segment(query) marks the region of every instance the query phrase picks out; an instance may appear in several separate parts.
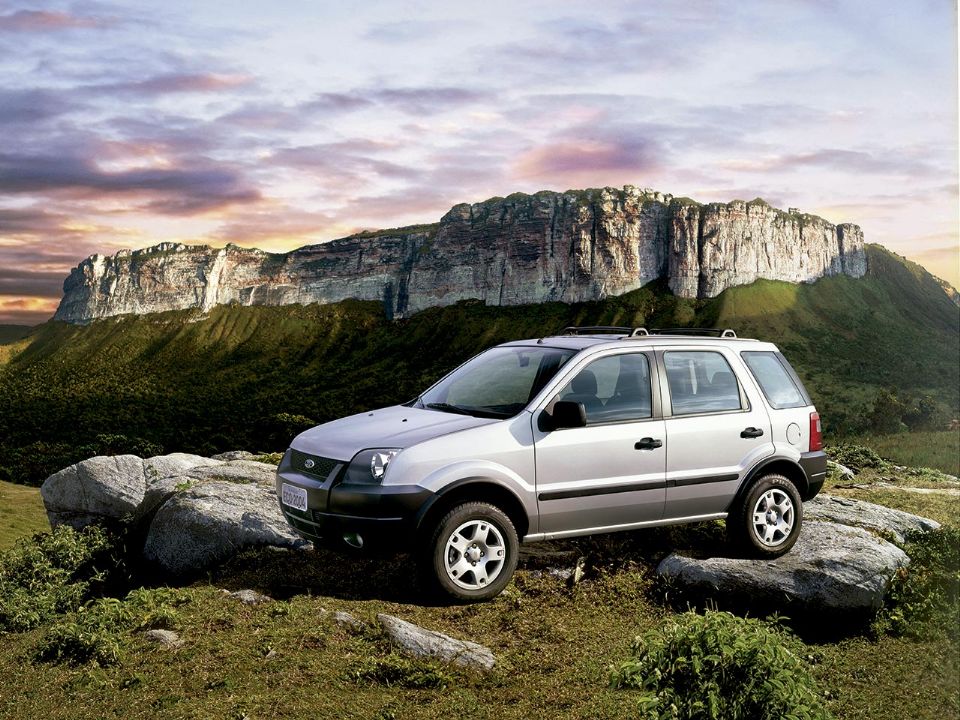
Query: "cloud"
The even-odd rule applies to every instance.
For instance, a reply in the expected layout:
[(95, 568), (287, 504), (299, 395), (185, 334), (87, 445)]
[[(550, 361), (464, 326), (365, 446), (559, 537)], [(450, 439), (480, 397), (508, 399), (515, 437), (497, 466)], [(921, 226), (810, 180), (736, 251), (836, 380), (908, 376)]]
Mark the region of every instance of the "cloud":
[(80, 104), (68, 98), (64, 94), (44, 89), (0, 89), (0, 125), (17, 125), (37, 123), (66, 114), (79, 108)]
[(80, 28), (91, 28), (103, 26), (109, 22), (99, 18), (72, 15), (64, 12), (29, 10), (20, 10), (15, 12), (0, 16), (0, 32), (23, 33), (38, 33)]
[(35, 271), (31, 270), (5, 267), (0, 267), (0, 296), (18, 294), (46, 298), (60, 298), (62, 294), (62, 287), (65, 275), (61, 272), (47, 271)]
[(94, 85), (78, 88), (79, 92), (93, 92), (122, 93), (143, 96), (151, 96), (184, 93), (208, 93), (234, 89), (252, 84), (254, 80), (251, 76), (242, 74), (193, 73), (167, 73), (140, 80)]
[(521, 155), (513, 165), (512, 173), (516, 178), (549, 181), (552, 185), (568, 183), (575, 188), (580, 181), (589, 184), (613, 184), (641, 177), (659, 168), (662, 162), (662, 151), (656, 142), (642, 137), (585, 137), (568, 137), (536, 146)]
[(363, 34), (364, 38), (378, 42), (394, 44), (399, 44), (429, 39), (433, 38), (448, 25), (441, 21), (413, 20), (402, 21), (375, 23)]
[(435, 114), (459, 107), (480, 102), (489, 97), (487, 92), (454, 86), (427, 86), (420, 87), (366, 88), (356, 89), (346, 92), (326, 92), (317, 94), (309, 101), (299, 106), (300, 111), (311, 112), (338, 113), (351, 112), (379, 106), (391, 108), (412, 115)]
[(5, 324), (36, 325), (48, 320), (56, 310), (59, 301), (49, 298), (0, 296), (0, 323)]
[(788, 172), (803, 168), (824, 168), (836, 171), (888, 175), (925, 176), (941, 174), (931, 164), (908, 153), (894, 150), (887, 150), (882, 153), (838, 148), (826, 148), (807, 152), (769, 156), (756, 159), (732, 161), (726, 162), (721, 166), (731, 170), (745, 172), (763, 172), (784, 171)]
[(161, 214), (190, 215), (234, 204), (254, 202), (260, 198), (260, 192), (249, 185), (239, 172), (229, 167), (201, 160), (188, 168), (139, 168), (117, 171), (104, 171), (88, 159), (76, 156), (26, 155), (0, 153), (0, 192), (29, 194), (44, 193), (63, 193), (89, 197), (99, 195), (113, 195), (143, 198), (147, 201), (145, 207)]

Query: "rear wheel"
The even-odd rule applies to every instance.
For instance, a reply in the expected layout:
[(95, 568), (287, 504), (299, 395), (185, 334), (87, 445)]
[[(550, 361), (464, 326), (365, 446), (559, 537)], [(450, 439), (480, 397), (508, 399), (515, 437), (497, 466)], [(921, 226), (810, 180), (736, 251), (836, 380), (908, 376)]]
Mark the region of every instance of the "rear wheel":
[(728, 533), (733, 541), (756, 557), (775, 557), (785, 554), (797, 541), (802, 523), (803, 507), (799, 492), (790, 480), (780, 474), (768, 474), (756, 480), (727, 518)]
[(462, 602), (486, 600), (499, 594), (509, 582), (517, 565), (519, 543), (516, 531), (508, 516), (495, 506), (480, 502), (471, 502), (454, 507), (437, 524), (421, 552), (420, 562), (422, 571), (429, 585), (446, 597)]

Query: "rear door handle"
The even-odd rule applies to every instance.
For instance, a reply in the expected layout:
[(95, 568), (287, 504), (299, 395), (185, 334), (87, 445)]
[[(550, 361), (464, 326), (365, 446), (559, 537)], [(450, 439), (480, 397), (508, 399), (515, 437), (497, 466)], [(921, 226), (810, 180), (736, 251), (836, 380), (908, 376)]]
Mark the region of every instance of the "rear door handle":
[(640, 450), (644, 450), (660, 448), (663, 445), (662, 440), (649, 437), (646, 437), (635, 443), (635, 449)]
[(756, 438), (762, 436), (764, 433), (763, 429), (759, 428), (752, 427), (748, 427), (740, 433), (741, 438)]

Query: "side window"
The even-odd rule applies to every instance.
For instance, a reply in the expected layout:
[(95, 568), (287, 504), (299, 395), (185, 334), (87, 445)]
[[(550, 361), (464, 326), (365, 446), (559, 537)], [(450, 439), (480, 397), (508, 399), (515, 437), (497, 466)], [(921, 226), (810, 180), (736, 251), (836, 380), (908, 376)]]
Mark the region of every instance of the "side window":
[(592, 424), (643, 419), (651, 417), (651, 389), (648, 357), (642, 354), (625, 354), (605, 357), (591, 363), (577, 374), (559, 393), (559, 399), (582, 403), (585, 407), (588, 425)]
[(806, 406), (808, 403), (775, 352), (742, 352), (741, 356), (756, 379), (769, 403), (775, 409), (793, 408)]
[(732, 369), (721, 353), (710, 351), (672, 351), (664, 353), (664, 359), (674, 415), (679, 415), (738, 410), (742, 409), (739, 385)]

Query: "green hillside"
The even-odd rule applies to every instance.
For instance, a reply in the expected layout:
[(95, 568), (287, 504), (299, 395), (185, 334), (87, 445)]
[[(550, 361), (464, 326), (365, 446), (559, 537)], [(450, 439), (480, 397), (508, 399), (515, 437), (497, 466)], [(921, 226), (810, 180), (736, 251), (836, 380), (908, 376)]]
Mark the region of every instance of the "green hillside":
[(807, 286), (764, 280), (705, 301), (677, 299), (659, 283), (601, 302), (568, 305), (560, 303), (498, 308), (473, 301), (427, 310), (403, 321), (387, 321), (378, 303), (349, 301), (327, 306), (217, 307), (205, 317), (186, 311), (103, 320), (84, 327), (49, 321), (17, 344), (19, 352), (0, 356), (0, 478), (35, 484), (65, 464), (96, 453), (182, 451), (209, 453), (230, 449), (279, 450), (303, 427), (347, 414), (407, 400), (464, 359), (497, 342), (552, 333), (569, 324), (733, 326), (740, 334), (777, 342), (795, 365), (821, 410), (828, 433), (896, 432), (906, 429), (940, 429), (960, 412), (958, 310), (927, 272), (879, 247), (868, 246), (870, 271), (866, 279), (827, 278)]

